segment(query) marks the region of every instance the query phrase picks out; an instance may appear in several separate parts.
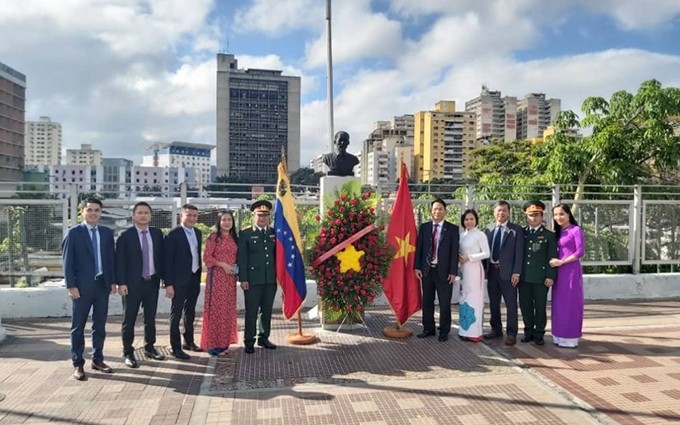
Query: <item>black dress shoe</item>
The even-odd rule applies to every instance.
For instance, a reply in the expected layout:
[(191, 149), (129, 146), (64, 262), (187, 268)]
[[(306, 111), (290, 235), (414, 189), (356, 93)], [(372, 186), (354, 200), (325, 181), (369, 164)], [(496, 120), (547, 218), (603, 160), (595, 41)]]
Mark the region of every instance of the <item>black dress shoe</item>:
[(258, 345), (267, 349), (276, 349), (277, 347), (278, 346), (274, 344), (269, 341), (270, 340), (265, 339), (263, 340), (258, 340)]
[(76, 366), (73, 373), (73, 377), (77, 380), (79, 381), (83, 381), (87, 378), (86, 377), (83, 366)]
[(533, 340), (535, 340), (534, 339), (533, 335), (525, 335), (520, 341), (523, 343), (527, 343)]
[(429, 331), (424, 331), (418, 334), (417, 333), (417, 338), (425, 338), (431, 336), (433, 336), (437, 333)]
[(250, 345), (245, 347), (245, 353), (250, 354), (254, 353), (255, 350), (253, 345)]
[(191, 358), (192, 357), (180, 349), (176, 349), (178, 350), (174, 350), (170, 353), (176, 358), (182, 360), (187, 360)]
[(159, 353), (154, 347), (149, 347), (151, 348), (145, 348), (145, 354), (146, 356), (156, 360), (162, 360), (166, 359), (164, 355)]
[(124, 355), (124, 361), (125, 365), (131, 368), (137, 368), (140, 366), (139, 365), (133, 354), (128, 354), (130, 355)]
[(92, 369), (100, 371), (106, 373), (112, 373), (113, 371), (111, 367), (110, 367), (102, 361), (94, 361), (93, 359), (92, 364)]
[(448, 335), (441, 335), (438, 337), (438, 341), (443, 342), (447, 341), (448, 339)]
[(191, 343), (186, 343), (182, 345), (182, 347), (184, 350), (188, 350), (196, 352), (202, 352), (203, 350), (198, 346), (194, 343), (193, 342)]
[(545, 344), (545, 342), (544, 337), (540, 336), (534, 339), (535, 344), (541, 346)]
[(495, 333), (494, 331), (491, 331), (483, 335), (484, 339), (494, 339), (502, 337), (502, 334)]

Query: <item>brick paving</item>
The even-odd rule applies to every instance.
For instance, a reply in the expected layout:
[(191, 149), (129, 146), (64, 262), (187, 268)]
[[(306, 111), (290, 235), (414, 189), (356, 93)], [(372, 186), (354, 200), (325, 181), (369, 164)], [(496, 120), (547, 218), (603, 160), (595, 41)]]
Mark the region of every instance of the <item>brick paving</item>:
[[(285, 337), (296, 325), (275, 319), (272, 340), (280, 344), (277, 350), (257, 349), (254, 355), (245, 355), (241, 345), (230, 349), (230, 357), (214, 359), (201, 352), (185, 363), (171, 359), (162, 362), (146, 359), (139, 349), (140, 369), (126, 369), (120, 356), (120, 317), (111, 318), (107, 327), (106, 360), (116, 371), (110, 375), (91, 371), (87, 363), (88, 380), (80, 383), (72, 379), (68, 341), (69, 319), (2, 320), (10, 336), (0, 347), (0, 392), (7, 396), (0, 404), (0, 425), (9, 424), (296, 424), (653, 424), (680, 423), (680, 300), (628, 303), (589, 303), (586, 307), (585, 335), (578, 349), (566, 349), (553, 346), (549, 337), (542, 348), (528, 343), (506, 348), (498, 339), (487, 345), (463, 342), (454, 337), (441, 344), (435, 338), (396, 340), (383, 337), (382, 330), (393, 317), (386, 309), (374, 309), (366, 314), (367, 328), (336, 332), (322, 331), (315, 321), (305, 320), (305, 330), (316, 334), (321, 341), (311, 346), (285, 345)], [(167, 316), (159, 317), (159, 347), (167, 354)], [(136, 346), (142, 347), (141, 327), (137, 328)]]

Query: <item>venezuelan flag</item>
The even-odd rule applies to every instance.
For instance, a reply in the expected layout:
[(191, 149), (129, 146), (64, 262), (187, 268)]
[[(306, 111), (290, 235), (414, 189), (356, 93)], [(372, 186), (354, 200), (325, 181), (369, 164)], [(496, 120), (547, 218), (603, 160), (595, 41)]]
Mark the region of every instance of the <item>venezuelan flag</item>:
[(278, 166), (278, 173), (277, 196), (275, 207), (275, 213), (274, 226), (276, 234), (276, 248), (275, 253), (276, 275), (277, 282), (282, 289), (283, 299), (283, 311), (284, 317), (287, 321), (294, 316), (302, 306), (307, 292), (300, 233), (293, 198), (290, 192), (290, 183), (285, 163), (282, 161)]

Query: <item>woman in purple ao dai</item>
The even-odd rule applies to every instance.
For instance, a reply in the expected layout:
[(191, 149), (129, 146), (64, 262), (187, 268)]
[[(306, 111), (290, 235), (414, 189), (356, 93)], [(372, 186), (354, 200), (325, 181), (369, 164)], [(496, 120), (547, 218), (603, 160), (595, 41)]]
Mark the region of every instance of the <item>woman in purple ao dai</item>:
[(551, 331), (554, 343), (561, 347), (576, 348), (582, 333), (584, 310), (584, 294), (582, 268), (580, 260), (585, 255), (585, 240), (582, 228), (578, 226), (569, 206), (565, 204), (558, 204), (553, 209), (553, 216), (558, 248), (558, 258), (550, 259), (550, 266), (557, 267), (557, 276), (552, 289), (551, 314)]

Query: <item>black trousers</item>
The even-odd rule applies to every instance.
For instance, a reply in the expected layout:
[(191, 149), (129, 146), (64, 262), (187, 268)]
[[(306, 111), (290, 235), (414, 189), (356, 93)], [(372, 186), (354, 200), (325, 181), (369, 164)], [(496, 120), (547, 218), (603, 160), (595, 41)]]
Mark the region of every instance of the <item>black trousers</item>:
[(542, 283), (533, 283), (522, 281), (519, 286), (519, 302), (524, 324), (524, 336), (543, 337), (545, 333), (545, 329), (547, 321), (547, 299), (549, 288)]
[[(277, 283), (253, 285), (251, 282), (248, 290), (244, 291), (244, 298), (246, 310), (245, 315), (244, 344), (247, 346), (254, 346), (256, 333), (260, 340), (268, 340), (270, 335), (273, 304), (277, 290)], [(258, 326), (259, 320), (259, 330), (255, 330)]]
[(517, 287), (513, 287), (510, 280), (502, 280), (500, 276), (500, 270), (496, 267), (490, 264), (488, 274), (488, 289), (490, 312), (490, 324), (493, 332), (498, 335), (502, 335), (503, 331), (501, 316), (501, 309), (500, 304), (502, 296), (505, 303), (507, 316), (506, 323), (506, 332), (508, 336), (516, 336), (518, 332), (518, 315), (517, 313), (518, 303), (517, 299), (518, 295)]
[(155, 321), (157, 310), (160, 280), (159, 276), (154, 276), (150, 280), (146, 281), (140, 277), (138, 282), (134, 282), (128, 283), (128, 294), (122, 298), (123, 306), (123, 313), (124, 317), (121, 329), (123, 346), (123, 354), (128, 355), (133, 354), (134, 350), (133, 346), (135, 333), (134, 329), (140, 306), (143, 308), (144, 331), (145, 348), (152, 348), (156, 341), (156, 326)]
[(185, 343), (190, 344), (195, 343), (194, 334), (195, 309), (198, 297), (200, 293), (200, 273), (195, 273), (191, 278), (190, 282), (174, 285), (174, 294), (171, 305), (170, 326), (170, 342), (172, 350), (177, 350), (181, 349), (181, 343), (179, 325), (181, 319), (183, 318), (184, 333), (183, 334)]
[(451, 328), (451, 302), (453, 285), (446, 280), (442, 280), (439, 276), (436, 266), (430, 268), (428, 273), (422, 277), (422, 281), (423, 299), (422, 314), (423, 332), (436, 333), (434, 314), (434, 310), (435, 294), (439, 302), (440, 322), (440, 335), (448, 335)]

